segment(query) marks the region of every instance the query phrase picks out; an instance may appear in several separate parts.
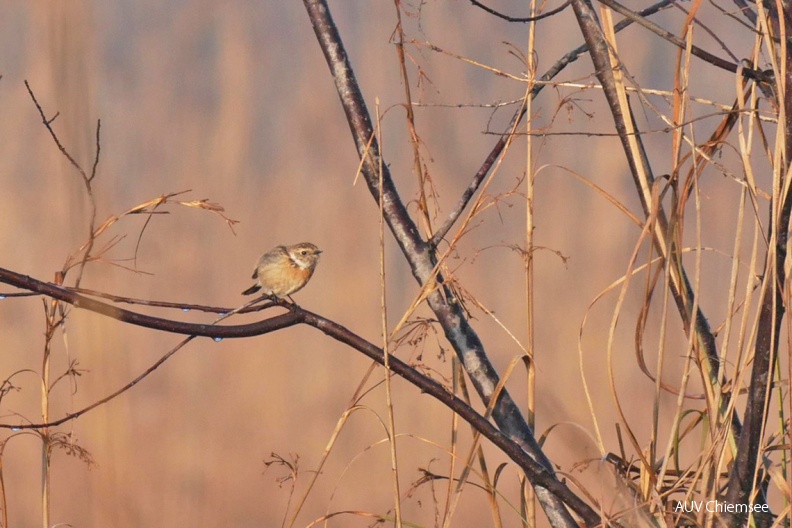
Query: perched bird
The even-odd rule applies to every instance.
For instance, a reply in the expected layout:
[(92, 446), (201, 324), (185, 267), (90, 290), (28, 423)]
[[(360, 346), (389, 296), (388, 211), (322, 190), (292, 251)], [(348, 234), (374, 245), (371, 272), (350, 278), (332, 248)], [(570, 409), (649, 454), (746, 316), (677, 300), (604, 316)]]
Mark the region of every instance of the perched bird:
[(278, 246), (264, 253), (258, 261), (252, 276), (257, 282), (241, 294), (250, 295), (261, 290), (267, 295), (279, 297), (287, 297), (303, 288), (311, 278), (319, 260), (321, 252), (316, 245), (309, 243), (301, 243), (289, 246)]

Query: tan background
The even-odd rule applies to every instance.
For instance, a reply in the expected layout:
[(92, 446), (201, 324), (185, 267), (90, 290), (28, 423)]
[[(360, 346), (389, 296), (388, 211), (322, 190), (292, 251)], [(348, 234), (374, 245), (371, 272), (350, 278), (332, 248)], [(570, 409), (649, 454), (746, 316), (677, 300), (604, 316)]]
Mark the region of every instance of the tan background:
[[(120, 295), (231, 307), (239, 305), (255, 259), (274, 244), (311, 241), (325, 250), (318, 272), (296, 301), (375, 342), (380, 342), (377, 209), (363, 183), (353, 186), (357, 160), (334, 88), (301, 2), (3, 2), (0, 10), (0, 265), (47, 281), (87, 236), (87, 209), (81, 181), (53, 146), (22, 83), (27, 78), (49, 116), (61, 112), (54, 125), (65, 145), (84, 166), (91, 166), (95, 120), (102, 119), (102, 155), (95, 188), (100, 220), (166, 192), (192, 190), (187, 199), (210, 198), (240, 222), (235, 237), (218, 217), (192, 209), (170, 207), (171, 215), (154, 217), (139, 250), (139, 275), (105, 264), (90, 264), (83, 286)], [(72, 432), (96, 463), (90, 467), (59, 450), (52, 459), (52, 522), (74, 526), (279, 526), (288, 506), (289, 486), (276, 483), (284, 469), (264, 467), (271, 453), (300, 456), (300, 494), (369, 361), (314, 330), (299, 327), (263, 337), (218, 343), (197, 339), (130, 392), (59, 430)], [(566, 264), (549, 250), (537, 252), (538, 432), (567, 420), (592, 429), (578, 370), (577, 338), (580, 323), (593, 297), (623, 274), (639, 231), (626, 217), (555, 164), (581, 173), (640, 213), (620, 147), (613, 137), (549, 136), (541, 142), (536, 183), (536, 243), (570, 258)], [(180, 339), (77, 311), (67, 325), (68, 346), (58, 334), (53, 371), (57, 376), (72, 357), (85, 370), (74, 391), (64, 382), (53, 393), (52, 416), (79, 409), (121, 386), (171, 348)], [(414, 198), (416, 189), (406, 131), (395, 49), (389, 42), (395, 25), (393, 2), (346, 1), (330, 2), (371, 111), (378, 97), (384, 113), (384, 151), (405, 202)], [(486, 211), (450, 263), (462, 284), (523, 342), (526, 338), (524, 276), (521, 258), (502, 245), (524, 243), (525, 202), (517, 195)], [(346, 509), (384, 513), (393, 505), (386, 445), (363, 451), (385, 435), (371, 412), (360, 412), (350, 420), (295, 525), (303, 527), (324, 513)], [(426, 107), (417, 111), (427, 165), (438, 191), (440, 223), (497, 138), (484, 131), (501, 132), (513, 109)], [(430, 1), (404, 18), (408, 36), (520, 76), (525, 69), (509, 51), (526, 48), (526, 26), (497, 21), (461, 1)], [(421, 476), (419, 467), (447, 475), (448, 456), (420, 439), (449, 446), (449, 412), (398, 379), (394, 382), (397, 431), (411, 435), (399, 440), (402, 491)], [(493, 103), (521, 98), (526, 86), (416, 45), (407, 49), (432, 81), (412, 90), (420, 102), (452, 104)], [(0, 378), (26, 368), (40, 373), (44, 324), (40, 299), (0, 301)], [(24, 434), (5, 445), (3, 467), (11, 527), (40, 524), (40, 442)], [(546, 90), (537, 101), (534, 128), (552, 125), (552, 131), (612, 132), (612, 124), (599, 91)], [(613, 294), (593, 308), (583, 340), (593, 394), (609, 450), (616, 451), (613, 406), (604, 372), (606, 338), (614, 304)], [(617, 373), (631, 423), (639, 430), (649, 422), (653, 384), (638, 372), (631, 345), (640, 285), (630, 294), (619, 336)], [(631, 28), (622, 51), (631, 73), (647, 86), (668, 90), (675, 55), (672, 47)], [(718, 212), (734, 208), (737, 185), (716, 174), (702, 184), (706, 244), (730, 253), (734, 219)], [(598, 451), (579, 428), (563, 425), (551, 435), (547, 453), (566, 468), (587, 458), (595, 461), (586, 478), (610, 488), (607, 473), (597, 477)], [(538, 52), (540, 74), (581, 39), (570, 11), (540, 25)], [(389, 236), (386, 243), (390, 324), (394, 324), (419, 290)], [(12, 378), (21, 389), (2, 400), (3, 422), (40, 419), (39, 383), (34, 372)], [(716, 325), (721, 320), (730, 260), (720, 254), (705, 255), (705, 307)], [(485, 313), (474, 309), (474, 325), (501, 371), (521, 350)], [(455, 517), (454, 526), (483, 526), (492, 522), (484, 493), (469, 487)], [(730, 104), (735, 89), (732, 75), (707, 69), (710, 74), (694, 80), (695, 93)], [(518, 140), (492, 185), (490, 194), (505, 192), (525, 173), (525, 144)], [(426, 484), (405, 502), (405, 519), (426, 526), (434, 525), (433, 498)], [(144, 217), (123, 220), (109, 235), (126, 237), (111, 253), (112, 258), (131, 258)], [(669, 136), (655, 133), (648, 141), (659, 171), (669, 171)], [(451, 362), (440, 359), (437, 339), (426, 341), (423, 361), (448, 376)], [(563, 79), (590, 82), (591, 62), (585, 56), (564, 73)], [(384, 392), (380, 386), (362, 401), (384, 418)], [(503, 475), (504, 496), (516, 506), (514, 469)], [(204, 314), (140, 310), (196, 322), (212, 320)], [(372, 520), (342, 515), (331, 526), (367, 526)], [(520, 370), (509, 387), (524, 406), (524, 376)], [(524, 15), (523, 2), (492, 2), (492, 7)], [(674, 29), (681, 19), (678, 12), (657, 18)], [(517, 516), (504, 505), (504, 525), (517, 526)], [(701, 140), (712, 131), (714, 120), (700, 124)], [(711, 13), (714, 28), (732, 27)], [(447, 482), (435, 484), (442, 503)], [(671, 365), (667, 375), (676, 381), (679, 366)], [(504, 458), (492, 452), (491, 471)], [(578, 102), (558, 107), (570, 93)], [(684, 343), (676, 333), (669, 346)]]

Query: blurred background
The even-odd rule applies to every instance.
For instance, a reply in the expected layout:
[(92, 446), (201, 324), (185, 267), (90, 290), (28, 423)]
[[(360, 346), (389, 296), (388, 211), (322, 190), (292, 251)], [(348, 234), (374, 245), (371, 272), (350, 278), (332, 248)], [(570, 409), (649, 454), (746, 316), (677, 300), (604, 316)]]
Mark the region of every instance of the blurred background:
[[(150, 221), (133, 261), (144, 216), (122, 218), (101, 240), (123, 237), (103, 261), (88, 265), (82, 287), (130, 297), (231, 307), (239, 306), (257, 257), (275, 245), (311, 241), (325, 251), (313, 280), (294, 298), (301, 306), (341, 323), (371, 341), (381, 343), (378, 211), (362, 180), (353, 186), (358, 161), (335, 89), (301, 2), (259, 1), (61, 1), (0, 3), (0, 265), (48, 282), (87, 238), (89, 207), (81, 179), (54, 146), (22, 82), (27, 79), (66, 148), (87, 169), (94, 158), (96, 123), (101, 118), (101, 158), (94, 185), (98, 222), (165, 193), (190, 190), (181, 200), (210, 199), (238, 222), (233, 233), (219, 215), (174, 205)], [(132, 390), (58, 430), (68, 433), (91, 455), (92, 465), (60, 449), (52, 457), (51, 523), (78, 526), (277, 526), (292, 513), (370, 361), (312, 329), (297, 327), (257, 338), (221, 341), (195, 340)], [(552, 461), (607, 493), (619, 492), (589, 435), (593, 421), (582, 389), (578, 343), (583, 317), (589, 315), (581, 342), (589, 387), (609, 451), (618, 451), (605, 351), (616, 296), (611, 294), (589, 309), (596, 296), (624, 274), (641, 230), (612, 205), (573, 176), (573, 172), (601, 186), (641, 217), (633, 185), (600, 90), (549, 87), (537, 98), (531, 127), (548, 133), (535, 139), (536, 288), (537, 434), (555, 425), (545, 448)], [(528, 26), (506, 23), (460, 0), (430, 0), (402, 5), (412, 91), (425, 163), (436, 192), (432, 202), (435, 226), (442, 223), (517, 108), (497, 105), (522, 98), (527, 84), (454, 57), (463, 57), (521, 78)], [(525, 272), (521, 254), (508, 248), (525, 242), (525, 140), (517, 139), (487, 191), (492, 198), (507, 192), (476, 218), (447, 264), (462, 286), (496, 317), (472, 306), (473, 323), (500, 372), (522, 351), (503, 326), (527, 348)], [(385, 157), (404, 200), (415, 214), (417, 190), (393, 33), (397, 23), (395, 2), (330, 1), (330, 5), (372, 114), (379, 100)], [(122, 386), (177, 344), (181, 338), (126, 325), (75, 309), (54, 342), (52, 380), (76, 359), (82, 376), (58, 383), (51, 395), (51, 417), (78, 410)], [(385, 418), (385, 394), (381, 384), (360, 402), (371, 410), (356, 412), (345, 427), (294, 525), (305, 526), (327, 513), (349, 509), (387, 515), (393, 504), (389, 454), (379, 417)], [(2, 422), (40, 421), (44, 311), (39, 297), (0, 300), (0, 378), (11, 378), (16, 389), (2, 399)], [(405, 496), (424, 469), (448, 475), (451, 413), (398, 378), (394, 383), (401, 489)], [(738, 183), (706, 171), (701, 183), (703, 245), (718, 249), (702, 256), (702, 306), (715, 325), (724, 319)], [(10, 527), (41, 523), (41, 443), (32, 434), (10, 435), (1, 458)], [(631, 289), (617, 335), (614, 370), (627, 416), (638, 429), (648, 424), (655, 383), (640, 372), (634, 354), (634, 324), (643, 285)], [(670, 91), (677, 50), (634, 27), (622, 33), (622, 60), (641, 86)], [(582, 40), (570, 9), (538, 25), (537, 58), (539, 75)], [(398, 250), (386, 232), (388, 323), (396, 324), (420, 290)], [(431, 527), (446, 498), (447, 480), (417, 487), (404, 500), (405, 520)], [(420, 359), (442, 380), (451, 377), (451, 351), (439, 330), (415, 347), (400, 347), (399, 357)], [(735, 76), (697, 63), (706, 74), (691, 79), (691, 94), (730, 105), (735, 95)], [(700, 14), (739, 57), (750, 55), (753, 37), (708, 4)], [(452, 526), (487, 526), (492, 522), (485, 492), (466, 487)], [(502, 476), (504, 526), (517, 526), (517, 474), (512, 465)], [(672, 171), (669, 134), (658, 132), (646, 138), (657, 171)], [(591, 61), (585, 56), (565, 70), (559, 80), (591, 83)], [(294, 498), (285, 468), (264, 465), (274, 454), (300, 462)], [(211, 322), (211, 315), (134, 307), (137, 311), (195, 322)], [(680, 357), (686, 349), (678, 317), (671, 317), (667, 347)], [(525, 373), (520, 367), (507, 386), (521, 406), (525, 407)], [(514, 16), (527, 16), (525, 2), (491, 0), (490, 6)], [(672, 9), (654, 20), (675, 32), (686, 14)], [(371, 518), (342, 514), (329, 526), (368, 526)], [(645, 129), (662, 130), (663, 122), (649, 112), (639, 117)], [(697, 123), (701, 141), (717, 126), (718, 117)], [(670, 364), (664, 375), (676, 383), (683, 364)], [(701, 30), (696, 44), (720, 50)], [(691, 116), (711, 115), (713, 108), (693, 105)], [(493, 469), (506, 458), (488, 448)], [(658, 111), (668, 112), (668, 103), (657, 97)], [(737, 155), (727, 151), (721, 161), (728, 165)], [(673, 409), (675, 395), (660, 398)], [(449, 53), (430, 51), (427, 41)], [(667, 434), (669, 412), (660, 421)]]

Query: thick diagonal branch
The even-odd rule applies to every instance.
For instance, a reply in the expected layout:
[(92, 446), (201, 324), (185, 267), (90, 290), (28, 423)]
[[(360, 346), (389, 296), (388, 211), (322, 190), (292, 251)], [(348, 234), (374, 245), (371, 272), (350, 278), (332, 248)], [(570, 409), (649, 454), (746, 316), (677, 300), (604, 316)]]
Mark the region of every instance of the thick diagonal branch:
[[(681, 257), (661, 204), (655, 202), (652, 189), (656, 184), (641, 137), (637, 130), (628, 99), (621, 100), (614, 74), (614, 65), (611, 61), (608, 45), (593, 8), (589, 0), (573, 0), (572, 6), (596, 69), (595, 73), (601, 84), (608, 104), (647, 220), (654, 217), (653, 244), (666, 261), (670, 272), (670, 289), (686, 331), (694, 336), (697, 347), (708, 360), (703, 366), (709, 374), (710, 382), (717, 387), (724, 382), (717, 377), (719, 358), (715, 337), (703, 312), (696, 301), (696, 296), (681, 261)], [(741, 429), (738, 417), (731, 415), (732, 433)], [(719, 411), (725, 413), (728, 399), (723, 397)]]
[[(460, 304), (435, 269), (437, 263), (432, 246), (420, 237), (417, 227), (410, 217), (394, 185), (386, 163), (380, 163), (380, 154), (370, 117), (341, 40), (326, 3), (322, 0), (304, 0), (304, 4), (332, 75), (359, 155), (363, 161), (362, 172), (371, 193), (376, 201), (382, 196), (382, 207), (384, 218), (409, 264), (418, 283), (433, 290), (428, 297), (428, 302), (481, 398), (487, 405), (494, 396), (499, 377), (485, 352), (483, 344), (467, 320)], [(503, 389), (493, 407), (493, 417), (503, 433), (518, 442), (526, 452), (553, 474), (552, 465), (542, 451), (525, 419), (507, 391)], [(553, 526), (576, 526), (573, 520), (561, 502), (539, 483), (533, 482), (539, 499)]]

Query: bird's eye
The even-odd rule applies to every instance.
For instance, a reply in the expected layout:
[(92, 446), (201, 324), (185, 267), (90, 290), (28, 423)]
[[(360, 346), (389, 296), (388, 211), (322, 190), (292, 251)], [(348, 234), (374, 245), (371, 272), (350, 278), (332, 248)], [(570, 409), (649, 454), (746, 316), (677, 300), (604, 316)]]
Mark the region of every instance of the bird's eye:
[(307, 254), (307, 250), (301, 250), (301, 255), (303, 255), (303, 256)]

